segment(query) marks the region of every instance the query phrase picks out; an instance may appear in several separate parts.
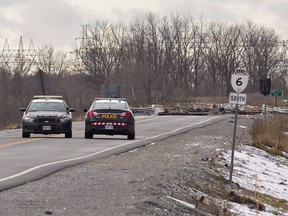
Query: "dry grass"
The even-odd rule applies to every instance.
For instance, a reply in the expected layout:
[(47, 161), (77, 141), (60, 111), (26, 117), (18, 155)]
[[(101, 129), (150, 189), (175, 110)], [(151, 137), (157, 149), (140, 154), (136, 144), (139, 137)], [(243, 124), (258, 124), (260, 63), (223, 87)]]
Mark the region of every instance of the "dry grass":
[(73, 116), (73, 121), (83, 121), (85, 116), (84, 114), (81, 115)]
[(16, 129), (20, 128), (20, 125), (18, 124), (12, 124), (14, 123), (10, 124), (5, 128), (3, 129)]
[(288, 127), (288, 116), (279, 114), (276, 114), (266, 119), (266, 121), (263, 119), (259, 119), (255, 120), (254, 124), (253, 124), (251, 132), (252, 138), (253, 140), (252, 145), (256, 147), (266, 151), (274, 155), (278, 155), (283, 156), (283, 151), (288, 151), (288, 136), (284, 134)]
[(279, 97), (278, 96), (277, 102), (275, 97), (268, 96), (264, 96), (260, 93), (250, 93), (248, 94), (247, 95), (247, 104), (256, 106), (261, 107), (262, 107), (262, 105), (266, 103), (267, 106), (283, 106), (285, 105), (283, 101), (284, 100), (279, 99)]
[(288, 210), (288, 204), (287, 200), (277, 198), (267, 194), (258, 193), (258, 200), (259, 198), (260, 202), (265, 203), (271, 206), (281, 209)]

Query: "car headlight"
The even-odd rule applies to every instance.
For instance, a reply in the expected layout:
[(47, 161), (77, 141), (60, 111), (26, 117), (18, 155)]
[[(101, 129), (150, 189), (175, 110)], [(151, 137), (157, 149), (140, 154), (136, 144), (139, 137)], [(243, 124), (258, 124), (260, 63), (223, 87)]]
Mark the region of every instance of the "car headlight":
[(36, 119), (29, 117), (25, 116), (24, 118), (23, 116), (23, 121), (28, 122), (32, 122)]
[(63, 123), (64, 122), (70, 121), (70, 117), (62, 117), (64, 118), (60, 118), (59, 121)]

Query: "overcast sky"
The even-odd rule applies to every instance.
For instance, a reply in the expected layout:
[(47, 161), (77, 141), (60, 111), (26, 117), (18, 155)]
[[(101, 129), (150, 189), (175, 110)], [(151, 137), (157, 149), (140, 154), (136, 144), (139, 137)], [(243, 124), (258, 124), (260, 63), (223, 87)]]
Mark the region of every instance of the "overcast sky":
[(108, 19), (115, 21), (129, 22), (138, 16), (142, 16), (148, 12), (152, 12), (160, 16), (167, 15), (171, 13), (189, 14), (197, 20), (203, 15), (209, 20), (233, 23), (245, 23), (249, 20), (269, 28), (273, 28), (283, 39), (288, 40), (288, 0), (0, 0), (0, 48), (2, 51), (6, 38), (11, 49), (17, 49), (20, 41), (20, 36), (22, 36), (24, 49), (27, 49), (32, 38), (35, 48), (41, 47), (45, 45), (50, 45), (58, 49), (71, 51), (76, 38), (81, 36), (81, 25), (86, 24), (93, 24), (98, 20)]

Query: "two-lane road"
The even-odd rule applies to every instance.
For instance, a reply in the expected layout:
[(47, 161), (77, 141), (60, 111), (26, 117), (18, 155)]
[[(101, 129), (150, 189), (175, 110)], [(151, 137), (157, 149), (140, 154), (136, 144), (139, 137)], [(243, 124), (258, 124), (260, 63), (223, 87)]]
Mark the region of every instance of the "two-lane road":
[(84, 139), (84, 122), (73, 122), (73, 138), (65, 140), (64, 135), (37, 135), (31, 134), (31, 138), (21, 139), (21, 129), (0, 131), (0, 191), (6, 189), (43, 177), (51, 173), (66, 167), (124, 152), (140, 146), (148, 144), (191, 129), (195, 127), (199, 127), (216, 122), (222, 119), (225, 116), (136, 116), (136, 140), (127, 140), (126, 136), (116, 136), (94, 135), (94, 139)]

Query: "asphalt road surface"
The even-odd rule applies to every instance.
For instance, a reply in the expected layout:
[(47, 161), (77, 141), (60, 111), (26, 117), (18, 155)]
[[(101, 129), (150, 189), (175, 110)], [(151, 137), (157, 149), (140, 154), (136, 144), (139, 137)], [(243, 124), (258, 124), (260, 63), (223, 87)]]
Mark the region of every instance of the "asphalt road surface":
[(164, 139), (173, 135), (187, 131), (195, 127), (200, 127), (220, 120), (224, 116), (160, 116), (153, 115), (149, 116), (136, 116), (136, 140), (127, 140), (127, 136), (117, 136), (95, 135), (93, 139), (84, 139), (84, 122), (73, 122), (73, 138), (69, 139), (64, 139), (64, 134), (56, 135), (37, 135), (31, 134), (31, 138), (22, 139), (21, 134), (21, 129), (0, 131), (0, 191), (7, 189), (41, 178), (66, 167), (72, 166), (100, 158), (118, 154), (158, 140)]

